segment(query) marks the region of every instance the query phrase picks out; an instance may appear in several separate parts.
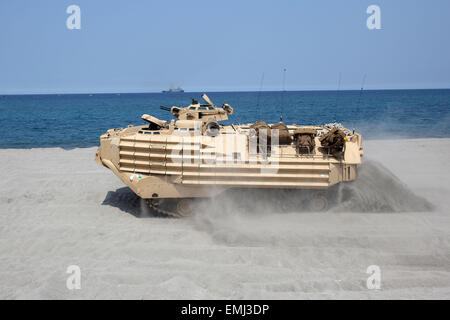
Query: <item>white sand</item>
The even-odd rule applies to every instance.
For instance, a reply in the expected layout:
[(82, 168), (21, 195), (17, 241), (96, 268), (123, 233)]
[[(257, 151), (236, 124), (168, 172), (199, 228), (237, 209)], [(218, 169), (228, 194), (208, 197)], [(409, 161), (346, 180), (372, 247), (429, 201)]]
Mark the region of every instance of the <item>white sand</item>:
[[(298, 299), (309, 298), (450, 298), (450, 139), (426, 139), (422, 140), (365, 141), (365, 160), (367, 165), (354, 189), (357, 204), (347, 213), (344, 205), (338, 213), (273, 213), (250, 214), (235, 210), (228, 210), (219, 204), (214, 212), (204, 213), (182, 220), (135, 216), (140, 210), (140, 203), (109, 170), (99, 166), (93, 161), (95, 148), (68, 150), (56, 149), (0, 150), (0, 299), (42, 298), (46, 299), (113, 298), (163, 299), (170, 298)], [(81, 266), (82, 289), (69, 291), (66, 287), (66, 267), (73, 264)], [(381, 290), (367, 290), (366, 285), (366, 267), (374, 264), (381, 268)], [(370, 159), (377, 160), (397, 175), (404, 185), (387, 175), (383, 176)], [(369, 213), (371, 207), (382, 202), (399, 213)], [(435, 204), (435, 211), (423, 211), (426, 201), (411, 194), (408, 189)], [(362, 212), (353, 212), (359, 207)]]

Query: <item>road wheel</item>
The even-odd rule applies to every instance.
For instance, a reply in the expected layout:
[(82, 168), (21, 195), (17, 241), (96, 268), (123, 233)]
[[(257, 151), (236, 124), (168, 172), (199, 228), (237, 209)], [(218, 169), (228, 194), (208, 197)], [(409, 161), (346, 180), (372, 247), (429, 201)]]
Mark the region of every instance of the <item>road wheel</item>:
[(309, 208), (311, 211), (316, 212), (322, 212), (327, 210), (328, 208), (328, 202), (326, 197), (322, 195), (315, 195), (310, 199)]
[(185, 217), (187, 216), (191, 216), (194, 212), (194, 201), (191, 199), (183, 199), (179, 200), (176, 207), (177, 209), (177, 213), (181, 216)]

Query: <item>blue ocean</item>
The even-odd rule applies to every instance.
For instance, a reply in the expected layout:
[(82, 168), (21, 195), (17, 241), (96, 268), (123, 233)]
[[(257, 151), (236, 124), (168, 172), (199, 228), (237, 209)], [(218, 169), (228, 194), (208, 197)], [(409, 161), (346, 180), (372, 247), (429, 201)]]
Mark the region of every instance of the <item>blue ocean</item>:
[[(208, 95), (217, 106), (227, 103), (233, 107), (235, 112), (226, 123), (250, 123), (260, 119), (270, 123), (277, 122), (282, 118), (285, 123), (302, 125), (340, 122), (348, 128), (362, 133), (364, 139), (435, 138), (450, 137), (450, 89), (437, 89), (435, 90), (377, 90), (355, 91), (304, 91), (250, 92), (207, 92)], [(172, 114), (159, 108), (161, 106), (187, 106), (193, 98), (200, 100), (201, 93), (197, 92), (178, 93), (80, 94), (46, 95), (0, 95), (0, 148), (20, 148), (53, 147), (72, 148), (97, 146), (100, 135), (110, 128), (125, 127), (129, 124), (145, 124), (139, 117), (145, 113), (150, 114), (162, 119), (170, 119)]]

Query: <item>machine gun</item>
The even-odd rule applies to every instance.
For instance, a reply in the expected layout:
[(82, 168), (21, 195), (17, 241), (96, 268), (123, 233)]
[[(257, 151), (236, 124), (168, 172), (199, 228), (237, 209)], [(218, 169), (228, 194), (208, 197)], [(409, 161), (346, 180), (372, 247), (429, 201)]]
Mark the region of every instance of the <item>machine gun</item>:
[(177, 116), (179, 114), (180, 110), (180, 108), (174, 106), (170, 108), (169, 107), (161, 106), (160, 105), (160, 109), (171, 112), (174, 116)]

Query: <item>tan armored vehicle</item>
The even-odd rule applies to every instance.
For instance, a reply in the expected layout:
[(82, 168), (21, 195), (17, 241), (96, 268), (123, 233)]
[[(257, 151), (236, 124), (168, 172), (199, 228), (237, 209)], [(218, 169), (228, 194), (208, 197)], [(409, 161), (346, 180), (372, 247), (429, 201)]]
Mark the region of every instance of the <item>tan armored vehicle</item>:
[[(205, 94), (201, 96), (207, 103), (201, 104), (194, 99), (188, 107), (160, 107), (171, 112), (174, 117), (170, 122), (145, 114), (141, 117), (148, 124), (139, 126), (129, 126), (123, 129), (110, 129), (100, 137), (100, 146), (96, 154), (96, 161), (111, 170), (130, 188), (140, 197), (147, 200), (148, 204), (159, 213), (176, 217), (192, 214), (196, 198), (211, 198), (230, 188), (304, 189), (326, 189), (341, 182), (355, 180), (363, 152), (361, 135), (344, 128), (338, 124), (303, 126), (287, 125), (282, 122), (271, 124), (260, 121), (250, 124), (221, 125), (220, 121), (227, 120), (229, 115), (233, 114), (233, 108), (227, 104), (217, 107)], [(320, 192), (315, 196), (310, 197), (308, 206), (311, 210), (320, 211), (327, 209), (327, 198)]]

